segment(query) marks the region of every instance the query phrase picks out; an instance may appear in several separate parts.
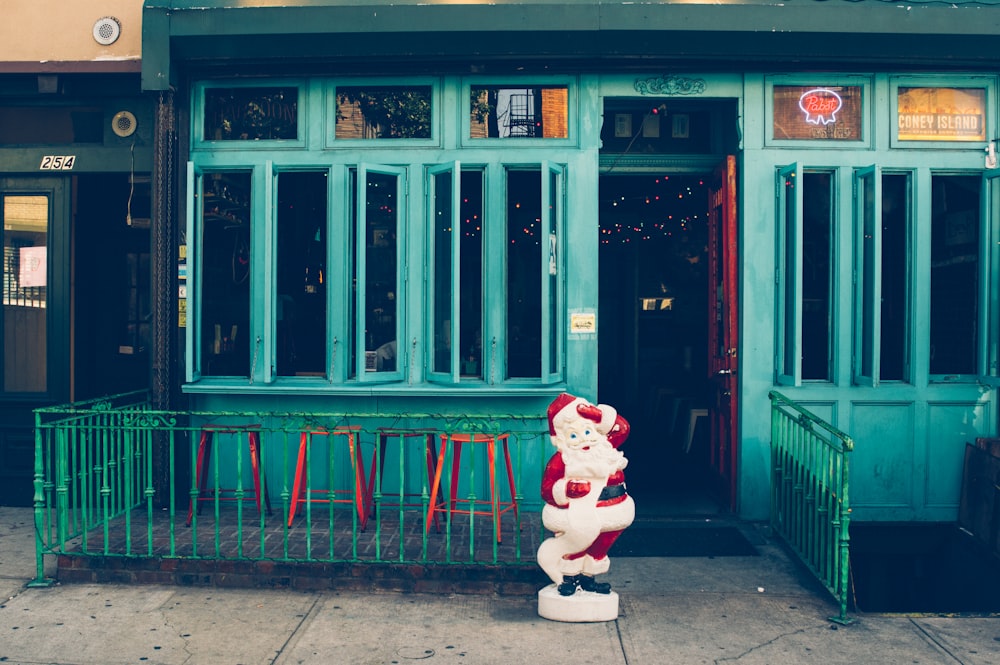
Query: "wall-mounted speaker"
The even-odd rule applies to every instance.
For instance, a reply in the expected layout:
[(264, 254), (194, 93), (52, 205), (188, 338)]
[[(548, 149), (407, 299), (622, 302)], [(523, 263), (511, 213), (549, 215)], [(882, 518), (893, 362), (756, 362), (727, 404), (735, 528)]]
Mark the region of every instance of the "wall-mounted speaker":
[(122, 110), (115, 114), (112, 120), (112, 130), (118, 136), (123, 138), (131, 136), (135, 132), (137, 124), (136, 118), (134, 114), (126, 110)]

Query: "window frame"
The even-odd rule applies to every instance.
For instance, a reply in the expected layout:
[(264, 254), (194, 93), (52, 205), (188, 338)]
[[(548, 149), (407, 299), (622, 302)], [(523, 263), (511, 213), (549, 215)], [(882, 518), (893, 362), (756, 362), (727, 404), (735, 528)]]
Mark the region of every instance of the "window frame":
[[(800, 386), (802, 382), (801, 358), (802, 346), (802, 214), (803, 207), (802, 182), (803, 169), (799, 163), (779, 167), (776, 171), (776, 234), (775, 297), (776, 305), (775, 384), (787, 386)], [(793, 201), (789, 208), (787, 181), (790, 177), (794, 181)], [(787, 212), (791, 209), (796, 218), (789, 221)], [(792, 340), (787, 334), (792, 330)], [(789, 266), (789, 255), (793, 265)], [(789, 358), (793, 359), (789, 368)]]
[[(854, 288), (854, 340), (852, 358), (852, 380), (855, 385), (878, 387), (880, 378), (881, 308), (877, 304), (881, 302), (882, 248), (882, 199), (882, 170), (877, 164), (855, 169), (853, 175), (854, 225), (854, 263), (852, 277)], [(873, 221), (871, 246), (872, 258), (870, 266), (866, 253), (865, 235), (867, 230), (865, 226), (866, 214), (869, 210), (866, 206), (864, 184), (867, 179), (871, 180), (871, 201), (870, 216)], [(866, 324), (865, 303), (871, 304), (870, 327)], [(870, 358), (870, 367), (865, 367), (865, 358)], [(869, 272), (872, 278), (868, 281)]]
[[(348, 330), (355, 326), (355, 333), (352, 341), (354, 353), (353, 378), (346, 378), (347, 383), (355, 382), (361, 384), (401, 382), (408, 375), (407, 354), (403, 352), (407, 347), (406, 295), (405, 288), (407, 269), (406, 251), (407, 245), (406, 215), (407, 167), (361, 162), (352, 167), (356, 173), (354, 199), (357, 203), (356, 218), (349, 214), (345, 221), (349, 224), (354, 222), (354, 263), (349, 256), (346, 261), (349, 266), (349, 281), (345, 286), (350, 288), (350, 282), (356, 279), (356, 288), (353, 296), (348, 291), (348, 305), (352, 296), (355, 301), (347, 310), (354, 315), (344, 317)], [(358, 277), (366, 274), (367, 264), (367, 214), (365, 208), (368, 172), (396, 177), (396, 194), (398, 203), (396, 213), (397, 252), (395, 281), (397, 362), (394, 371), (366, 372), (365, 345), (365, 336), (367, 281)]]
[(980, 336), (979, 363), (980, 368), (978, 380), (981, 384), (994, 387), (1000, 386), (1000, 168), (983, 172), (983, 204), (981, 232), (983, 236), (981, 244), (981, 282), (979, 286), (981, 306), (980, 321), (984, 334)]
[[(427, 166), (425, 183), (428, 203), (427, 215), (428, 225), (427, 262), (428, 268), (427, 311), (431, 313), (426, 319), (427, 329), (425, 336), (428, 348), (427, 368), (427, 380), (432, 383), (459, 384), (460, 380), (460, 348), (455, 331), (461, 329), (460, 313), (461, 285), (461, 253), (459, 240), (461, 189), (461, 163), (457, 161)], [(437, 250), (435, 225), (436, 183), (435, 176), (451, 173), (451, 185), (450, 198), (452, 231), (449, 238), (451, 262), (450, 267), (451, 299), (450, 304), (451, 340), (449, 372), (438, 372), (433, 369), (436, 350), (434, 343), (438, 334), (436, 317), (437, 303), (435, 283)]]

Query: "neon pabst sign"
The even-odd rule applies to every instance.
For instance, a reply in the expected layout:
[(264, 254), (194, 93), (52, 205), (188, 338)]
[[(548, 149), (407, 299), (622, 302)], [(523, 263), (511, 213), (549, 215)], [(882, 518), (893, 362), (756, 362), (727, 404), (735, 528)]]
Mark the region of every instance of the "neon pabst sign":
[(818, 88), (804, 92), (799, 98), (799, 106), (805, 115), (805, 122), (817, 125), (827, 125), (836, 122), (836, 114), (841, 108), (843, 104), (841, 97), (834, 90)]

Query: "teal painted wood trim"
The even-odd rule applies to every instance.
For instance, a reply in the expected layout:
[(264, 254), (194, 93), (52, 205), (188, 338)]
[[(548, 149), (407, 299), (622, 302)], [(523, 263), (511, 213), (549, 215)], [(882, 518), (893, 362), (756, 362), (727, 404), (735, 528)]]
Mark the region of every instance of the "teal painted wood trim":
[(211, 2), (149, 1), (144, 5), (142, 79), (145, 90), (165, 90), (172, 82), (174, 61), (193, 60), (222, 62), (259, 61), (263, 52), (270, 57), (300, 60), (359, 59), (369, 65), (383, 58), (451, 59), (457, 56), (481, 61), (512, 57), (549, 60), (553, 53), (591, 64), (596, 56), (607, 62), (629, 62), (634, 58), (670, 58), (676, 61), (787, 62), (787, 53), (795, 53), (799, 62), (867, 61), (911, 66), (915, 63), (986, 64), (999, 62), (992, 38), (1000, 31), (1000, 15), (987, 6), (995, 0), (960, 4), (912, 3), (903, 9), (887, 3), (806, 3), (794, 5), (759, 2), (732, 2), (717, 4), (607, 2), (603, 0), (568, 0), (564, 2), (511, 2), (480, 4), (398, 2), (368, 3), (323, 0), (247, 5), (231, 0)]

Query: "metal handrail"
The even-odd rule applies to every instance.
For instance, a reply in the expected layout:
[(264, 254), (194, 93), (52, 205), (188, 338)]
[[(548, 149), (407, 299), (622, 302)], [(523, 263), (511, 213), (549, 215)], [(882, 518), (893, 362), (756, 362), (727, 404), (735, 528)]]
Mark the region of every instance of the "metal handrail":
[(771, 493), (771, 526), (834, 597), (839, 604), (839, 615), (831, 619), (843, 624), (850, 623), (847, 614), (849, 597), (850, 555), (849, 453), (853, 450), (854, 443), (851, 437), (778, 392), (770, 391), (772, 464)]

